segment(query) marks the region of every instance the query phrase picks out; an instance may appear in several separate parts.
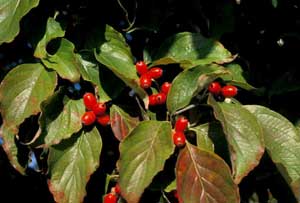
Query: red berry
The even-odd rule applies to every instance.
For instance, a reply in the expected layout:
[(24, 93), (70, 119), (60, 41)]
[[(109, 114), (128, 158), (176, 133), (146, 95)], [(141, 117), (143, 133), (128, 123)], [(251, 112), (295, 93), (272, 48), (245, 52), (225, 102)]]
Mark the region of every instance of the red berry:
[(106, 111), (106, 104), (104, 103), (98, 102), (98, 103), (94, 105), (92, 109), (94, 113), (98, 116), (104, 115)]
[(171, 83), (167, 82), (164, 82), (161, 87), (161, 92), (165, 93), (167, 95), (171, 86)]
[(157, 94), (153, 94), (148, 97), (149, 99), (149, 104), (150, 106), (154, 106), (158, 104), (157, 103), (156, 98)]
[(175, 131), (182, 132), (187, 128), (188, 124), (188, 118), (187, 120), (184, 116), (180, 116), (176, 121), (175, 126)]
[(114, 188), (115, 188), (115, 193), (117, 194), (121, 194), (121, 191), (119, 183), (117, 183)]
[(186, 139), (185, 134), (181, 131), (176, 131), (173, 135), (173, 143), (178, 147), (183, 147), (185, 145)]
[(237, 91), (238, 91), (237, 87), (236, 87), (232, 85), (227, 85), (223, 87), (221, 91), (222, 95), (226, 98), (233, 97), (237, 95)]
[(96, 116), (93, 111), (87, 111), (89, 112), (85, 112), (81, 118), (81, 120), (84, 125), (90, 125), (94, 123), (96, 119)]
[(97, 121), (100, 125), (105, 126), (109, 125), (110, 121), (110, 116), (107, 114), (100, 116), (97, 118)]
[(104, 196), (104, 201), (102, 202), (107, 203), (116, 203), (118, 198), (117, 197), (116, 195), (112, 193), (109, 193)]
[(151, 68), (148, 72), (148, 74), (149, 74), (151, 78), (156, 79), (160, 78), (163, 74), (163, 70), (161, 68), (157, 67), (155, 67)]
[(86, 93), (83, 95), (83, 99), (85, 107), (89, 110), (93, 110), (92, 109), (95, 104), (97, 104), (97, 100), (95, 96), (93, 95), (95, 94), (90, 93)]
[(173, 190), (173, 194), (176, 199), (178, 199), (179, 195), (178, 197), (178, 193), (177, 190)]
[(143, 75), (143, 74), (147, 73), (148, 69), (146, 63), (143, 61), (138, 61), (135, 65), (137, 71), (139, 75)]
[(208, 90), (209, 92), (216, 95), (220, 93), (222, 88), (219, 82), (213, 82), (209, 85)]
[(157, 96), (156, 97), (155, 100), (156, 98), (156, 103), (160, 105), (165, 103), (166, 102), (166, 98), (167, 98), (165, 93), (159, 93), (155, 95)]
[(143, 74), (140, 78), (140, 86), (144, 89), (150, 88), (152, 84), (152, 80), (149, 74), (145, 73), (147, 74)]

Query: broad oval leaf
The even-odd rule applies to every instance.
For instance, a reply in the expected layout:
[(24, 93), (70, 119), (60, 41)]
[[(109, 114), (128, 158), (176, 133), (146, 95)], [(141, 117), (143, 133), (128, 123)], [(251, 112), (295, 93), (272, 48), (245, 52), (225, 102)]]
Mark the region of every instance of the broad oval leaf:
[(256, 118), (256, 117), (241, 105), (237, 103), (218, 102), (210, 95), (207, 103), (213, 107), (215, 118), (220, 121), (222, 125), (227, 140), (229, 144), (230, 153), (233, 170), (234, 181), (238, 183), (254, 168), (258, 165), (261, 158), (264, 152), (263, 131)]
[(244, 89), (248, 90), (252, 90), (256, 89), (256, 88), (249, 84), (246, 80), (244, 75), (245, 73), (240, 65), (235, 63), (225, 64), (226, 71), (227, 70), (231, 73), (227, 75), (221, 77), (224, 81), (236, 86), (238, 86)]
[(173, 81), (167, 99), (167, 108), (170, 113), (173, 114), (178, 110), (188, 105), (194, 96), (198, 94), (202, 90), (210, 83), (220, 76), (228, 73), (223, 67), (216, 65), (204, 65), (199, 66), (186, 70), (185, 70), (178, 75), (176, 77)]
[(188, 143), (187, 143), (185, 148), (180, 151), (177, 161), (176, 166), (176, 175), (177, 189), (179, 196), (180, 200), (185, 203), (239, 203), (240, 199), (237, 185), (233, 181), (231, 176), (230, 169), (225, 162), (225, 161), (215, 154), (211, 152), (200, 149)]
[(119, 164), (120, 168), (119, 172), (120, 176), (120, 184), (122, 196), (125, 198), (128, 203), (138, 203), (141, 196), (145, 188), (149, 185), (156, 174), (163, 169), (165, 162), (174, 151), (174, 145), (172, 141), (172, 132), (171, 123), (164, 121), (141, 121), (137, 127), (133, 129), (129, 135), (120, 143), (120, 157)]
[(40, 129), (38, 133), (39, 139), (40, 144), (45, 144), (47, 148), (51, 145), (58, 144), (64, 139), (71, 137), (71, 135), (77, 132), (82, 128), (81, 117), (85, 111), (85, 107), (82, 99), (78, 100), (72, 100), (65, 96), (64, 100), (63, 102), (60, 93), (54, 95), (48, 100), (44, 103), (43, 103), (41, 116), (39, 120), (40, 125)]
[(300, 134), (298, 130), (293, 125), (290, 121), (280, 114), (265, 107), (257, 105), (245, 105), (244, 107), (252, 113), (258, 120), (263, 129), (263, 134), (267, 151), (273, 161), (273, 162), (277, 164), (279, 170), (290, 185), (297, 199), (300, 200), (300, 190), (299, 192), (300, 184)]
[(2, 146), (6, 154), (8, 159), (11, 164), (20, 174), (25, 175), (25, 166), (21, 166), (23, 165), (18, 161), (18, 148), (16, 144), (15, 139), (16, 134), (15, 134), (13, 129), (11, 129), (4, 125), (2, 125), (0, 129), (0, 136), (3, 140), (3, 142)]
[(63, 203), (79, 203), (83, 202), (83, 199), (86, 194), (85, 188), (91, 174), (98, 168), (99, 164), (99, 159), (102, 147), (102, 142), (101, 137), (96, 127), (94, 127), (91, 131), (87, 132), (81, 131), (79, 133), (75, 134), (69, 139), (63, 141), (57, 145), (53, 146), (49, 149), (49, 153), (48, 162), (50, 179), (48, 182), (49, 188), (56, 202)]
[(8, 126), (17, 126), (21, 124), (26, 118), (32, 115), (35, 115), (41, 111), (40, 106), (41, 102), (47, 99), (51, 95), (52, 95), (56, 86), (57, 80), (56, 74), (52, 71), (47, 71), (41, 64), (35, 63), (37, 64), (22, 64), (11, 70), (6, 76), (1, 83), (0, 88), (0, 108), (4, 122)]
[(65, 31), (61, 28), (60, 24), (53, 18), (48, 18), (46, 29), (45, 33), (43, 37), (38, 43), (34, 53), (34, 56), (41, 59), (47, 57), (47, 54), (46, 47), (49, 42), (54, 39), (57, 38), (63, 37), (65, 35)]
[(79, 69), (83, 68), (78, 55), (79, 54), (75, 54), (74, 51), (75, 47), (74, 47), (73, 43), (72, 43), (66, 39), (62, 38), (61, 41), (60, 46), (56, 53), (53, 55), (47, 53), (46, 57), (42, 58), (42, 61), (45, 66), (56, 71), (62, 78), (70, 80), (72, 82), (78, 82), (80, 79), (80, 73)]
[(199, 65), (215, 63), (223, 64), (224, 63), (231, 62), (235, 57), (219, 42), (212, 39), (206, 38), (199, 33), (182, 32), (174, 35), (167, 39), (161, 46), (154, 57), (152, 66), (165, 64), (178, 63), (184, 68), (188, 68), (193, 67)]
[(132, 54), (130, 48), (127, 44), (122, 34), (113, 29), (112, 27), (107, 25), (105, 32), (105, 38), (99, 48), (95, 50), (95, 56), (98, 61), (107, 67), (118, 77), (122, 80), (138, 94), (145, 102), (147, 107), (147, 93), (140, 87), (139, 82), (139, 78), (136, 72)]
[(133, 117), (131, 116), (122, 109), (119, 107), (115, 105), (113, 105), (110, 109), (111, 127), (115, 137), (120, 141), (122, 141), (131, 131), (133, 129), (137, 126), (139, 122), (139, 118), (137, 117)]
[(25, 16), (31, 9), (35, 7), (39, 4), (39, 0), (0, 0), (0, 45), (5, 42), (11, 42), (19, 32), (20, 29), (19, 24), (23, 16)]

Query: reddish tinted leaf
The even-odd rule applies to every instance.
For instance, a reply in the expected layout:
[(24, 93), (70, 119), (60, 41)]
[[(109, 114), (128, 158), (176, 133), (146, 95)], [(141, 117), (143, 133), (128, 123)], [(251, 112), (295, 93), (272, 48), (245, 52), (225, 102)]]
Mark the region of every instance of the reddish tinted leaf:
[(19, 172), (24, 175), (25, 175), (25, 168), (19, 163), (17, 155), (18, 155), (18, 150), (17, 146), (15, 142), (15, 137), (14, 130), (10, 129), (7, 127), (3, 125), (2, 124), (0, 131), (0, 136), (3, 140), (3, 144), (2, 146), (12, 166)]
[(122, 141), (130, 132), (130, 131), (138, 125), (139, 119), (138, 117), (132, 117), (122, 109), (115, 105), (113, 105), (110, 109), (111, 127), (114, 134), (116, 138), (120, 141)]
[(163, 169), (165, 162), (170, 156), (174, 150), (171, 133), (172, 131), (170, 123), (165, 121), (142, 121), (120, 144), (120, 159), (119, 163), (120, 169), (120, 184), (122, 197), (124, 197), (128, 203), (138, 203), (141, 196), (145, 189), (149, 185), (156, 174)]
[(83, 202), (84, 197), (86, 194), (85, 188), (91, 174), (98, 168), (99, 164), (99, 157), (101, 152), (102, 146), (102, 141), (98, 131), (95, 126), (91, 131), (87, 132), (82, 131), (78, 133), (73, 135), (70, 139), (65, 140), (58, 144), (50, 148), (48, 160), (49, 171), (50, 179), (48, 183), (50, 191), (53, 195), (56, 202), (61, 203), (79, 203)]
[(225, 162), (225, 161), (215, 154), (211, 152), (199, 149), (199, 148), (188, 143), (187, 143), (185, 148), (181, 150), (177, 161), (176, 168), (177, 192), (178, 190), (179, 198), (185, 203), (240, 203), (238, 188), (233, 181), (231, 176), (230, 169)]

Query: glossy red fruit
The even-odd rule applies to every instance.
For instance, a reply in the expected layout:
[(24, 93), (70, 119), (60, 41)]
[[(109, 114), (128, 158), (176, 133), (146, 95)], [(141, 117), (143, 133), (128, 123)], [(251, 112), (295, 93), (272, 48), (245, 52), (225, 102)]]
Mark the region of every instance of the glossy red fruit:
[(116, 203), (118, 198), (117, 197), (116, 195), (112, 193), (109, 193), (104, 196), (104, 201), (102, 202), (107, 203)]
[(213, 94), (217, 95), (221, 92), (222, 88), (219, 82), (213, 82), (209, 85), (208, 90), (209, 92)]
[(110, 116), (107, 114), (97, 117), (97, 121), (100, 125), (105, 126), (109, 125), (110, 123)]
[(182, 147), (184, 146), (186, 142), (186, 138), (184, 133), (181, 131), (176, 131), (173, 135), (173, 143), (178, 147)]
[(152, 80), (149, 74), (145, 73), (147, 74), (144, 74), (141, 76), (139, 82), (140, 80), (140, 86), (144, 89), (150, 88), (152, 84)]
[(137, 71), (139, 75), (143, 75), (143, 74), (147, 73), (148, 70), (147, 67), (146, 63), (143, 61), (139, 61), (135, 64), (136, 70)]
[(170, 89), (171, 85), (172, 84), (168, 82), (164, 82), (161, 87), (161, 92), (165, 93), (167, 95)]
[(149, 105), (152, 106), (153, 106), (157, 105), (156, 98), (157, 95), (155, 94), (153, 94), (148, 97), (149, 101)]
[(188, 119), (183, 116), (181, 116), (176, 120), (175, 127), (175, 131), (182, 132), (188, 127), (188, 123), (189, 123)]
[(165, 104), (166, 100), (166, 98), (167, 98), (165, 93), (160, 93), (156, 94), (156, 99), (155, 97), (156, 101), (156, 102), (158, 105)]
[(106, 111), (106, 104), (101, 102), (99, 102), (93, 106), (92, 111), (98, 116), (104, 115)]
[(119, 183), (117, 183), (114, 188), (115, 188), (115, 193), (117, 194), (121, 194), (121, 191)]
[(84, 113), (81, 118), (81, 122), (85, 125), (90, 125), (94, 123), (96, 119), (96, 116), (93, 111), (88, 111)]
[(85, 93), (83, 96), (83, 101), (85, 106), (88, 110), (92, 110), (93, 107), (96, 103), (97, 105), (97, 100), (95, 96), (93, 95), (95, 94), (89, 93)]
[(236, 87), (232, 85), (227, 85), (223, 87), (221, 91), (222, 95), (226, 98), (232, 97), (236, 96), (238, 91), (237, 87)]
[(160, 78), (163, 74), (163, 70), (161, 68), (157, 67), (155, 67), (151, 68), (148, 72), (148, 74), (149, 74), (151, 78), (156, 79)]

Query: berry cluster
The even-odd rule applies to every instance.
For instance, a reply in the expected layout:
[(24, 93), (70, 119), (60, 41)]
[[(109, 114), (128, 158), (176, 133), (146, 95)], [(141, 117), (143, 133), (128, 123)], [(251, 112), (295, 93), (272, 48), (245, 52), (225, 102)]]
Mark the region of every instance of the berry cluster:
[(188, 119), (183, 116), (180, 116), (176, 121), (175, 126), (175, 130), (173, 134), (173, 143), (178, 147), (183, 147), (185, 145), (186, 139), (184, 132), (188, 126), (189, 123)]
[[(143, 61), (139, 61), (135, 64), (137, 72), (140, 76), (140, 80), (139, 81), (140, 85), (143, 89), (147, 89), (151, 87), (152, 85), (152, 81), (156, 79), (158, 79), (163, 75), (163, 71), (162, 69), (158, 67), (154, 67), (148, 70), (148, 68), (147, 64)], [(151, 94), (149, 97), (149, 105), (152, 106), (164, 104), (166, 101), (167, 95), (172, 84), (168, 82), (164, 82), (161, 86), (159, 92), (155, 94)]]
[(108, 125), (110, 122), (110, 117), (106, 112), (107, 108), (106, 104), (102, 102), (98, 102), (94, 94), (90, 93), (85, 93), (83, 96), (83, 101), (87, 111), (82, 115), (81, 120), (83, 124), (87, 126), (90, 125), (92, 125), (96, 120), (100, 125), (104, 126)]
[(238, 91), (237, 87), (236, 87), (232, 85), (226, 85), (222, 87), (220, 83), (215, 81), (210, 84), (208, 88), (208, 91), (214, 95), (221, 95), (226, 98), (230, 98), (236, 96)]
[(103, 203), (117, 203), (118, 199), (118, 195), (119, 196), (121, 192), (119, 184), (118, 183), (114, 186), (116, 187), (112, 187), (111, 192), (105, 195), (103, 199)]

